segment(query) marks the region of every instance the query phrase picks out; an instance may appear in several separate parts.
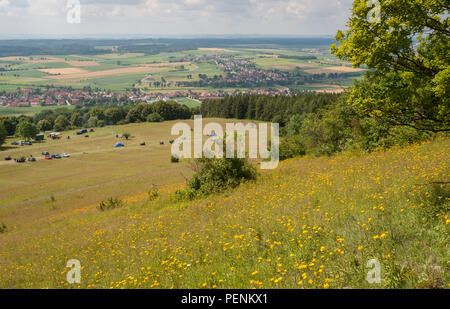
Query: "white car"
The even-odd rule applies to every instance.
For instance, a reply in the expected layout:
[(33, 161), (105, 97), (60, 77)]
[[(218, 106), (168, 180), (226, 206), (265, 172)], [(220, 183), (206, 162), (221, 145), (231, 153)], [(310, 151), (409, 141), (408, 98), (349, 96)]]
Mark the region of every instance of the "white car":
[(69, 158), (70, 156), (71, 155), (67, 153), (63, 153), (62, 157), (63, 156), (65, 158)]

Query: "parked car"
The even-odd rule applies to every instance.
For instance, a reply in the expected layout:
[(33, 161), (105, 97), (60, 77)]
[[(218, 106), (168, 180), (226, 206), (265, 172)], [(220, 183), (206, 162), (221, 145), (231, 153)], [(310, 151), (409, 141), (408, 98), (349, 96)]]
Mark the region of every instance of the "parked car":
[(16, 146), (20, 144), (17, 142), (12, 142), (11, 145), (12, 145)]
[(31, 146), (32, 144), (32, 142), (25, 142), (24, 144), (28, 146)]
[(16, 164), (17, 163), (22, 163), (26, 162), (26, 159), (22, 157), (23, 158), (15, 159)]
[(6, 156), (5, 159), (7, 161), (11, 161), (12, 159), (10, 156)]
[(62, 159), (62, 158), (59, 154), (55, 154), (51, 156), (53, 157), (51, 158), (56, 159)]
[(31, 162), (36, 162), (36, 159), (34, 157), (30, 157), (29, 159), (28, 157), (28, 161)]
[(63, 156), (65, 158), (69, 158), (70, 156), (71, 155), (67, 153), (63, 153), (62, 157)]
[(42, 155), (46, 156), (50, 156), (50, 153), (48, 152), (42, 152)]
[(77, 135), (82, 135), (88, 133), (88, 130), (87, 129), (83, 129), (79, 131), (78, 130)]
[(50, 155), (46, 155), (45, 158), (47, 160), (52, 160), (52, 156)]

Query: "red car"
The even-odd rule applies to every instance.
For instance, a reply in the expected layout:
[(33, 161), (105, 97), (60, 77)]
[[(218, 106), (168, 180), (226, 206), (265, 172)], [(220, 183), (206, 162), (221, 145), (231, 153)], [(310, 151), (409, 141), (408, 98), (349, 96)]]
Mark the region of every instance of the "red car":
[(52, 160), (52, 156), (50, 155), (46, 155), (45, 158), (47, 160)]

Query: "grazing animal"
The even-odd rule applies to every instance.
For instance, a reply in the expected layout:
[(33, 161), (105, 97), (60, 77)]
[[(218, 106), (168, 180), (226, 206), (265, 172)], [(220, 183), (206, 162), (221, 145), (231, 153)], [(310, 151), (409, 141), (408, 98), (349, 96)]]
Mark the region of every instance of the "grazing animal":
[(164, 141), (163, 143), (161, 140), (160, 145), (164, 145)]

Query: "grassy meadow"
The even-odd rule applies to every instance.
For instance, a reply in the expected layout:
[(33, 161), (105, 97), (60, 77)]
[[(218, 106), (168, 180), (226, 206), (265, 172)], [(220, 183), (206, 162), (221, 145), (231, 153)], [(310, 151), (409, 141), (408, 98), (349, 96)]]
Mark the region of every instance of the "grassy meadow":
[[(42, 143), (35, 143), (31, 146), (14, 146), (8, 145), (15, 139), (9, 139), (1, 152), (0, 168), (0, 222), (5, 222), (14, 230), (20, 231), (25, 226), (35, 225), (37, 221), (45, 222), (51, 217), (65, 214), (87, 206), (96, 205), (101, 201), (110, 197), (125, 198), (146, 193), (154, 185), (163, 186), (183, 183), (193, 173), (187, 162), (170, 163), (171, 146), (168, 141), (177, 138), (170, 135), (171, 128), (176, 121), (155, 124), (147, 123), (100, 128), (89, 134), (89, 138), (76, 135), (75, 131), (63, 132), (64, 138), (60, 140), (47, 139)], [(18, 164), (13, 161), (4, 161), (4, 157), (10, 155), (13, 159), (33, 155), (38, 161), (33, 163)], [(53, 154), (69, 153), (72, 157), (48, 161), (41, 155), (45, 150)], [(129, 133), (133, 136), (128, 140), (115, 138), (124, 133)], [(125, 144), (124, 148), (112, 148), (118, 140)], [(223, 119), (211, 119), (215, 122), (224, 123)], [(146, 142), (146, 147), (140, 146), (141, 142)], [(193, 121), (182, 121), (189, 123), (193, 126)], [(160, 141), (164, 141), (166, 145), (160, 145)], [(68, 135), (72, 139), (65, 139)]]
[[(0, 165), (1, 175), (8, 175), (8, 182), (2, 176), (1, 205), (15, 203), (14, 196), (30, 191), (48, 192), (42, 203), (31, 202), (26, 206), (0, 207), (0, 219), (8, 228), (0, 237), (0, 288), (295, 288), (425, 288), (449, 286), (449, 217), (450, 193), (448, 185), (436, 183), (446, 181), (450, 175), (450, 140), (446, 139), (366, 154), (348, 153), (328, 158), (303, 157), (282, 162), (277, 170), (263, 173), (255, 183), (244, 184), (236, 190), (194, 201), (176, 201), (172, 193), (179, 185), (163, 185), (178, 182), (183, 178), (178, 174), (185, 169), (182, 163), (176, 171), (167, 167), (169, 149), (154, 144), (167, 136), (150, 125), (145, 125), (140, 132), (131, 125), (125, 128), (136, 136), (124, 149), (112, 150), (115, 132), (100, 129), (88, 155), (82, 155), (84, 140), (75, 142), (60, 141), (46, 145), (33, 146), (37, 152), (45, 149), (75, 152), (73, 158), (56, 162), (38, 161), (35, 166)], [(158, 196), (147, 194), (145, 190), (123, 198), (125, 206), (101, 213), (91, 199), (131, 192), (130, 186), (149, 189), (152, 183), (160, 184)], [(49, 194), (54, 187), (73, 188), (72, 181), (91, 187), (94, 181), (106, 181), (101, 187), (78, 192), (66, 200), (55, 192), (57, 206), (53, 207)], [(77, 258), (82, 264), (81, 285), (68, 285), (66, 262)], [(381, 284), (370, 284), (366, 281), (368, 260), (377, 259), (381, 266)], [(155, 134), (148, 150), (134, 145), (145, 137), (145, 129)], [(119, 181), (105, 183), (114, 177)]]
[[(29, 116), (33, 116), (45, 110), (54, 110), (62, 107), (57, 106), (41, 106), (19, 107), (6, 107), (0, 106), (0, 117), (3, 116), (19, 116), (24, 115)], [(74, 107), (74, 106), (64, 106), (64, 108), (71, 109), (75, 108)]]

